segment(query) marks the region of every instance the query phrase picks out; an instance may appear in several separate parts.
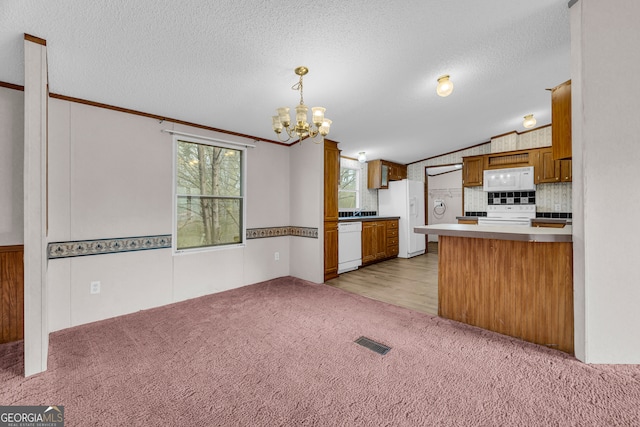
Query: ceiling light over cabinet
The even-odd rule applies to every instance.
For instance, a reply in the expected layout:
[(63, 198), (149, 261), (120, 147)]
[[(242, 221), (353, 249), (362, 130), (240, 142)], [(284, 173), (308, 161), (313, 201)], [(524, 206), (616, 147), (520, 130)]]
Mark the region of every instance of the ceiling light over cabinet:
[(448, 96), (452, 93), (453, 89), (453, 84), (450, 80), (450, 75), (442, 75), (437, 79), (438, 83), (436, 90), (437, 94), (442, 97)]
[(533, 115), (534, 114), (529, 114), (525, 116), (524, 115), (523, 126), (523, 127), (528, 129), (533, 128), (536, 124), (537, 122)]

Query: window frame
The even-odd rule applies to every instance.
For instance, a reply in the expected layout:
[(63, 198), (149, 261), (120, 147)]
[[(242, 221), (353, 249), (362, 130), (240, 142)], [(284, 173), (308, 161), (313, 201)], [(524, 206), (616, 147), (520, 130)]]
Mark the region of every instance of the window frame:
[[(173, 255), (181, 255), (242, 248), (246, 246), (246, 227), (247, 199), (246, 195), (247, 181), (247, 146), (243, 144), (234, 144), (212, 138), (199, 138), (195, 136), (175, 133), (173, 136), (172, 147), (173, 178), (172, 187), (172, 246), (172, 251)], [(240, 196), (236, 197), (231, 196), (221, 196), (220, 199), (236, 199), (240, 200), (241, 207), (240, 211), (241, 233), (239, 243), (233, 243), (180, 249), (177, 247), (178, 241), (178, 232), (177, 228), (178, 220), (178, 196), (185, 196), (178, 193), (178, 156), (178, 147), (179, 141), (196, 144), (206, 145), (219, 148), (236, 150), (241, 152), (240, 173)]]
[[(356, 190), (344, 190), (340, 189), (340, 181), (338, 184), (338, 207), (339, 212), (347, 212), (360, 209), (361, 203), (361, 179), (362, 169), (354, 167), (340, 165), (340, 176), (342, 173), (341, 169), (347, 169), (356, 171)], [(356, 206), (353, 208), (340, 208), (340, 193), (342, 192), (355, 193)]]

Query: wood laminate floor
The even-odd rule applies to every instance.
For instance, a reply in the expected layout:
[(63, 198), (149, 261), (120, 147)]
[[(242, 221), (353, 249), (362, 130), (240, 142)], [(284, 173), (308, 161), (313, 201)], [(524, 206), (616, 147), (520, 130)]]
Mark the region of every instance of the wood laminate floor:
[(354, 271), (341, 274), (338, 278), (327, 281), (325, 284), (374, 299), (434, 315), (438, 314), (438, 261), (437, 242), (430, 242), (426, 254), (408, 259), (398, 258), (367, 266)]

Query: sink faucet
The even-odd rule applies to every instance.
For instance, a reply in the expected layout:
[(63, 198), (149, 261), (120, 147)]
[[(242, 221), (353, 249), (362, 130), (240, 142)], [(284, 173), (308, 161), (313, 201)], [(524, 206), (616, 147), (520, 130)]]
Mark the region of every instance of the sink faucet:
[(361, 216), (362, 208), (359, 208), (355, 210), (353, 215), (354, 217), (357, 216)]

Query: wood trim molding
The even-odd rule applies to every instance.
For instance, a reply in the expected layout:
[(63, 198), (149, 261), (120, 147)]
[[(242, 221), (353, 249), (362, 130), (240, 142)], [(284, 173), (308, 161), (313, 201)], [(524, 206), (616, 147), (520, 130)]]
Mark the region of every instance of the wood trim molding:
[[(110, 105), (54, 93), (50, 93), (48, 97), (82, 104), (107, 109), (154, 119), (161, 121), (166, 121), (206, 130), (218, 132), (264, 142), (290, 147), (295, 144), (288, 144), (278, 141), (266, 139), (249, 135), (208, 126), (171, 118), (120, 107)], [(4, 87), (10, 89), (24, 91), (24, 86), (14, 84), (0, 81), (0, 87)]]
[(24, 91), (24, 86), (14, 84), (0, 81), (0, 87), (4, 87), (10, 89), (22, 91)]
[(10, 252), (14, 252), (23, 251), (24, 249), (24, 245), (10, 245), (6, 246), (0, 246), (0, 253)]
[(65, 95), (50, 93), (50, 98), (58, 99), (111, 110), (140, 116), (150, 118), (161, 121), (165, 121), (197, 128), (246, 138), (258, 141), (266, 142), (289, 147), (291, 144), (286, 144), (279, 141), (271, 140), (246, 134), (236, 132), (194, 123), (172, 118), (125, 108), (67, 96)]
[(525, 131), (519, 132), (515, 130), (503, 134), (492, 136), (489, 141), (488, 141), (470, 146), (449, 152), (430, 157), (420, 160), (408, 163), (407, 165), (414, 164), (440, 157), (471, 149), (490, 143), (492, 138), (493, 139), (501, 137), (515, 133), (515, 134), (520, 135), (531, 132), (540, 130), (551, 126), (551, 124), (540, 126), (534, 129), (530, 129)]
[(29, 41), (34, 43), (39, 44), (43, 46), (46, 46), (46, 40), (26, 33), (24, 35), (24, 40)]
[(485, 145), (490, 143), (490, 139), (489, 141), (484, 142), (466, 147), (445, 153), (440, 154), (423, 159), (416, 161), (408, 163), (407, 162), (407, 166), (413, 164), (419, 163), (425, 161), (448, 155), (467, 150)]

